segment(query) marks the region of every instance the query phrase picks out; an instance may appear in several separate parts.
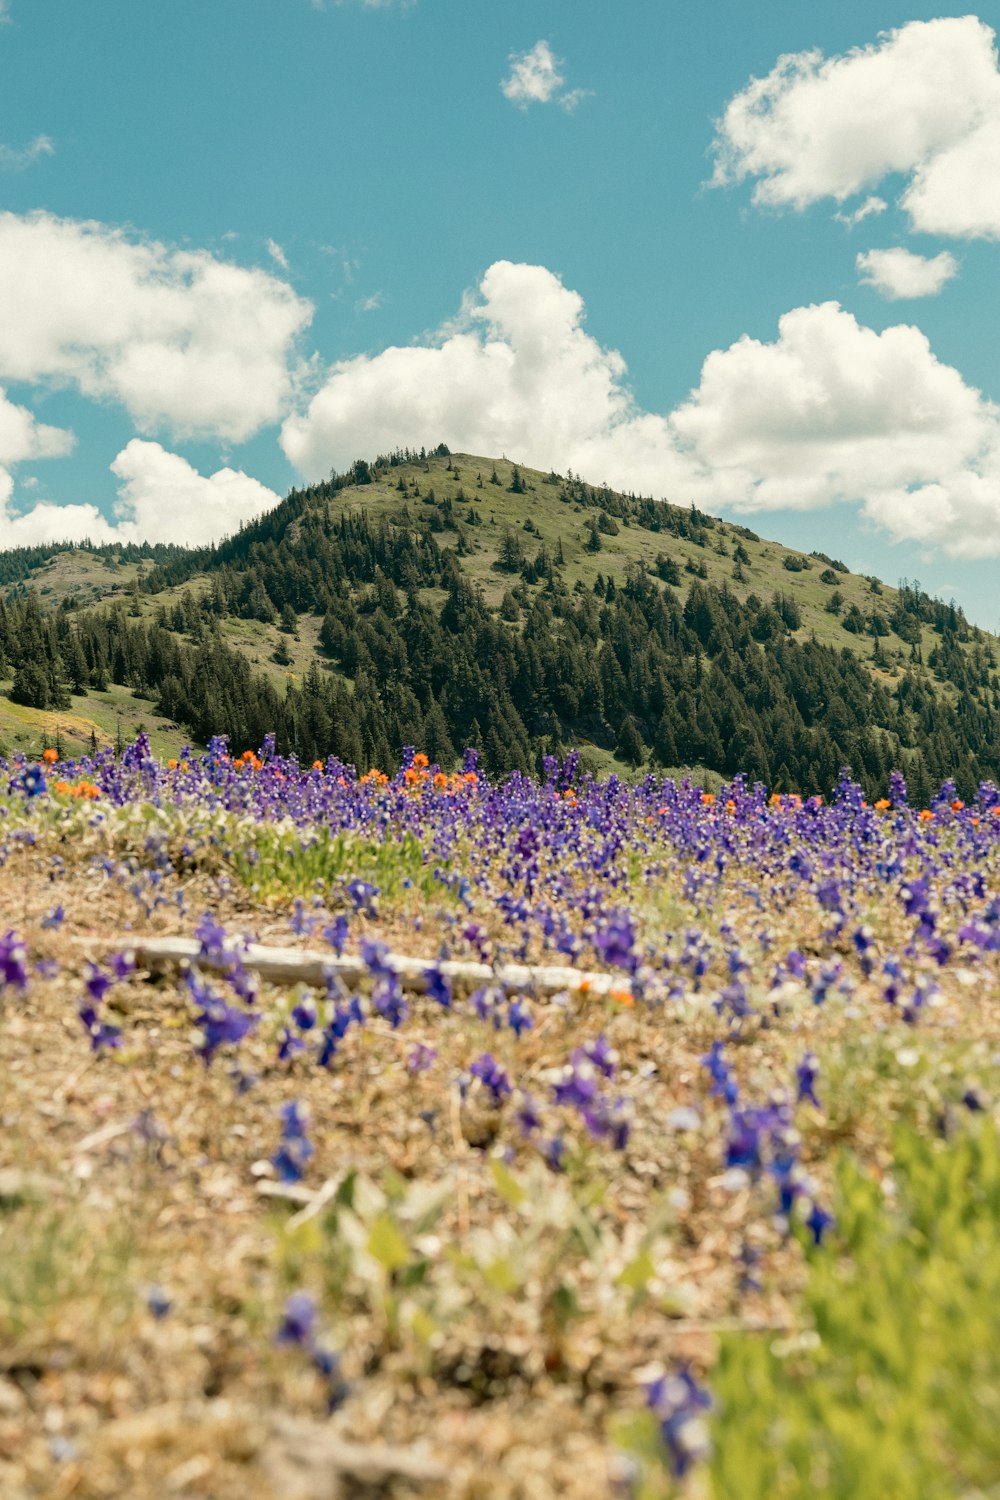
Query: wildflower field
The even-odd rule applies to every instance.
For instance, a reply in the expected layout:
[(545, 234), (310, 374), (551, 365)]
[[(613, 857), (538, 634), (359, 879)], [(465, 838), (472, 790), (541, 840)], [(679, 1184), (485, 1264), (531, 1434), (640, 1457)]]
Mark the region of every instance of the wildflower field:
[[(1000, 792), (990, 783), (966, 806), (947, 784), (929, 807), (911, 807), (899, 775), (872, 806), (845, 773), (828, 799), (775, 796), (737, 780), (713, 795), (685, 782), (593, 780), (552, 761), (543, 780), (488, 781), (468, 751), (462, 772), (446, 774), (410, 751), (393, 775), (229, 750), (224, 741), (163, 764), (141, 737), (121, 755), (0, 766), (0, 1493), (6, 1499), (442, 1496), (452, 1500), (649, 1500), (678, 1495), (730, 1500), (925, 1500), (1000, 1496), (1000, 1173), (996, 1084), (1000, 1037)], [(298, 951), (300, 979), (267, 959), (272, 948)]]

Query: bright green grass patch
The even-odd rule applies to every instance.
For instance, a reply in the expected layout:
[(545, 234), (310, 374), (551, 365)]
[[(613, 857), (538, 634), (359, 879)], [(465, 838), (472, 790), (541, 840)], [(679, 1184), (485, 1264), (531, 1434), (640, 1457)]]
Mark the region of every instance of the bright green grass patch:
[[(801, 1332), (725, 1333), (710, 1384), (715, 1405), (708, 1491), (718, 1500), (926, 1500), (980, 1500), (1000, 1495), (1000, 1145), (993, 1121), (976, 1121), (947, 1143), (902, 1126), (895, 1132), (893, 1177), (879, 1184), (848, 1154), (838, 1163), (837, 1236), (812, 1256)], [(645, 1497), (672, 1493), (655, 1459), (656, 1427), (650, 1416), (631, 1424), (624, 1440), (646, 1459)]]
[(398, 902), (407, 895), (440, 901), (456, 899), (451, 888), (451, 860), (445, 858), (432, 865), (426, 863), (423, 848), (412, 832), (377, 842), (321, 828), (304, 836), (298, 831), (261, 826), (248, 833), (231, 855), (231, 868), (247, 888), (264, 901), (303, 898), (321, 892), (329, 895), (353, 880), (362, 880), (377, 887), (382, 902)]

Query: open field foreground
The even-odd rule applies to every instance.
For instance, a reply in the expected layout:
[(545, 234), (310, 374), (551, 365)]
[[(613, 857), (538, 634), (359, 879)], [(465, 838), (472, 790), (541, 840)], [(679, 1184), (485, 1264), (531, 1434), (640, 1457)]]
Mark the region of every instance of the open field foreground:
[[(774, 797), (736, 781), (713, 796), (682, 781), (596, 782), (552, 761), (545, 785), (518, 776), (491, 785), (468, 752), (463, 772), (446, 775), (410, 752), (392, 777), (225, 750), (163, 764), (142, 737), (120, 757), (0, 769), (0, 1494), (6, 1499), (441, 1497), (445, 1500), (645, 1500), (674, 1495), (720, 1500), (928, 1500), (1000, 1496), (1000, 1170), (996, 1084), (1000, 1037), (1000, 792), (989, 784), (966, 806), (947, 785), (928, 808), (910, 807), (901, 777), (871, 807), (845, 775), (828, 800)], [(261, 975), (249, 942), (325, 955), (305, 985)], [(157, 938), (193, 938), (200, 954), (189, 969), (154, 959)]]

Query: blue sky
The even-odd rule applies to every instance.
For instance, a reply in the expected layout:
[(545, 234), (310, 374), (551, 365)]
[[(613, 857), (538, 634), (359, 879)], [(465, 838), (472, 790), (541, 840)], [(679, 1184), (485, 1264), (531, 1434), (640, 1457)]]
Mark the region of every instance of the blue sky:
[(174, 0), (164, 7), (119, 0), (7, 0), (0, 49), (0, 545), (72, 533), (199, 540), (228, 531), (296, 483), (397, 443), (438, 441), (500, 453), (714, 510), (803, 548), (820, 548), (893, 582), (903, 574), (961, 602), (981, 624), (999, 625), (1000, 347), (994, 333), (1000, 253), (1000, 79), (993, 50), (1000, 5), (953, 12), (917, 3), (667, 5), (663, 0), (386, 0)]

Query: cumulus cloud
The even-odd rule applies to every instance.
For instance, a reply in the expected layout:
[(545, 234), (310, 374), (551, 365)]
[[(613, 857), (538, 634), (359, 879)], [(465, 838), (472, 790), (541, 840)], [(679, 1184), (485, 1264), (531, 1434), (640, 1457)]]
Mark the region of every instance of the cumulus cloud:
[(17, 149), (0, 143), (0, 168), (7, 170), (23, 170), (43, 157), (54, 154), (54, 144), (47, 135), (39, 135), (25, 147)]
[(63, 429), (39, 423), (31, 411), (8, 400), (4, 389), (0, 386), (0, 464), (6, 466), (16, 464), (30, 459), (63, 456), (71, 452), (74, 445), (73, 434)]
[(817, 50), (782, 56), (766, 78), (755, 79), (729, 102), (717, 126), (715, 184), (728, 184), (755, 177), (753, 197), (756, 203), (800, 209), (827, 197), (842, 202), (896, 172), (910, 179), (900, 201), (916, 230), (965, 237), (1000, 237), (1000, 77), (994, 31), (973, 15), (912, 22), (882, 35), (877, 43), (829, 59)]
[(555, 102), (568, 111), (572, 111), (588, 91), (579, 89), (565, 90), (565, 78), (561, 71), (564, 61), (555, 57), (547, 41), (541, 40), (525, 53), (510, 53), (511, 70), (500, 86), (505, 97), (523, 109), (530, 104)]
[(958, 271), (958, 263), (948, 251), (933, 257), (923, 257), (898, 246), (887, 249), (874, 249), (857, 254), (856, 264), (861, 280), (890, 300), (910, 299), (936, 295), (947, 282), (955, 277)]
[[(13, 488), (10, 477), (0, 468), (0, 547), (88, 540), (95, 543), (144, 541), (204, 545), (236, 532), (239, 526), (279, 503), (278, 495), (245, 473), (224, 468), (206, 478), (179, 455), (167, 451), (157, 443), (134, 438), (115, 458), (110, 469), (121, 482), (112, 521), (91, 504), (57, 504), (42, 501), (18, 516), (9, 509)], [(3, 408), (0, 404), (0, 446), (3, 441)]]
[(166, 451), (159, 443), (137, 439), (132, 439), (111, 464), (111, 470), (121, 482), (115, 510), (117, 536), (201, 546), (238, 530), (239, 526), (278, 504), (279, 496), (248, 474), (225, 467), (206, 478), (179, 455)]
[[(10, 470), (13, 466), (32, 459), (64, 456), (70, 452), (75, 444), (73, 434), (65, 430), (39, 423), (29, 410), (10, 401), (0, 386), (0, 537), (2, 537), (2, 519), (5, 507), (13, 493), (14, 483)], [(12, 545), (0, 541), (0, 545)]]
[(312, 308), (284, 282), (265, 272), (220, 260), (205, 251), (173, 249), (97, 223), (63, 220), (41, 212), (24, 216), (0, 212), (0, 379), (76, 386), (84, 395), (121, 402), (144, 433), (162, 430), (239, 441), (284, 415), (292, 389), (290, 365), (297, 336), (311, 319)]
[(832, 302), (786, 313), (772, 343), (746, 337), (707, 356), (698, 386), (675, 411), (661, 415), (639, 409), (628, 387), (624, 360), (585, 332), (583, 300), (544, 267), (499, 262), (490, 267), (459, 317), (428, 343), (338, 362), (306, 411), (285, 421), (281, 443), (290, 461), (309, 479), (346, 467), (359, 455), (442, 440), (454, 448), (488, 455), (503, 451), (539, 468), (575, 469), (593, 479), (711, 509), (810, 509), (853, 500), (897, 538), (916, 538), (959, 557), (1000, 553), (1000, 410), (934, 355), (923, 332), (903, 324), (875, 333)]
[(555, 462), (605, 474), (604, 459), (624, 426), (636, 438), (633, 420), (655, 424), (660, 430), (647, 482), (661, 484), (672, 453), (662, 419), (636, 413), (623, 380), (626, 365), (618, 353), (602, 349), (583, 329), (583, 300), (545, 268), (502, 261), (492, 265), (481, 280), (479, 301), (469, 299), (460, 316), (431, 345), (387, 349), (374, 357), (363, 356), (335, 364), (305, 413), (288, 419), (282, 430), (282, 447), (298, 470), (314, 478), (334, 467), (346, 468), (357, 455), (400, 445), (420, 446), (435, 432), (452, 445), (474, 452), (510, 451), (545, 466)]

